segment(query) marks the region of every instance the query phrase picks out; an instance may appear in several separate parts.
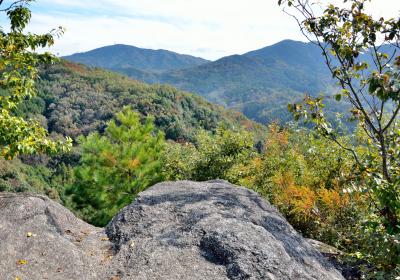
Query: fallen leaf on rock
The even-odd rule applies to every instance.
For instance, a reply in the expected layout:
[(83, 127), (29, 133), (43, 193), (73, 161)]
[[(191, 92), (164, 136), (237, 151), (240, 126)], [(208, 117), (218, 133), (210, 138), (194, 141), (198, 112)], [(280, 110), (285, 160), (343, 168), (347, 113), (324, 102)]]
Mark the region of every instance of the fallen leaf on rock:
[(18, 260), (17, 263), (19, 265), (26, 265), (28, 263), (27, 260), (26, 260), (20, 259), (22, 260)]
[(108, 241), (110, 239), (107, 237), (103, 237), (102, 236), (101, 241)]
[(27, 235), (28, 239), (30, 237), (35, 237), (38, 235), (31, 232), (28, 232)]

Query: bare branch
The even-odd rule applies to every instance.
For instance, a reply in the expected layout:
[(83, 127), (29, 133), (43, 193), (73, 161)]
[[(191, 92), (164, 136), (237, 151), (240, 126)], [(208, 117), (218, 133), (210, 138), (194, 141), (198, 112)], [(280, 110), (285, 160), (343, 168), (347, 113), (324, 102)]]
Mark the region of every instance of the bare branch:
[(383, 127), (382, 132), (385, 132), (391, 125), (396, 118), (399, 113), (400, 109), (400, 102), (397, 107), (393, 113), (393, 116), (392, 114), (391, 118), (384, 128)]
[[(1, 9), (0, 8), (0, 12), (6, 12), (10, 10), (19, 5), (24, 3), (26, 4), (31, 0), (19, 0), (17, 1), (16, 1), (10, 4), (7, 8)], [(0, 0), (0, 7), (4, 1), (5, 0)]]

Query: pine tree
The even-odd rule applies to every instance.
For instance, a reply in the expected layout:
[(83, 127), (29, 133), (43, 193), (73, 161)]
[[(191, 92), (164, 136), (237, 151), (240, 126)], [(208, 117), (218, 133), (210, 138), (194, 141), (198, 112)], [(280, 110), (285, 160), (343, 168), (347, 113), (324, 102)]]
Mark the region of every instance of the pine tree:
[(66, 192), (72, 195), (72, 202), (83, 218), (95, 225), (104, 225), (116, 214), (118, 210), (130, 203), (137, 194), (162, 179), (159, 157), (164, 147), (164, 136), (161, 132), (157, 132), (153, 124), (153, 119), (148, 117), (142, 125), (138, 114), (126, 106), (120, 113), (116, 114), (116, 119), (109, 122), (103, 136), (96, 132), (86, 137), (81, 137), (79, 141), (82, 152), (80, 163), (75, 169), (76, 183)]

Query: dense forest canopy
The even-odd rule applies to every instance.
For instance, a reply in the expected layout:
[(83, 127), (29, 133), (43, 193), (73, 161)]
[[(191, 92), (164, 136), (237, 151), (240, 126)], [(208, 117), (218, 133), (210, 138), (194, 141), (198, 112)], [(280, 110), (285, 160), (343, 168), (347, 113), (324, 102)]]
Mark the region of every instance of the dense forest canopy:
[(90, 132), (97, 130), (102, 131), (109, 120), (126, 105), (130, 105), (143, 116), (154, 116), (156, 126), (164, 131), (167, 139), (183, 141), (190, 141), (198, 129), (202, 128), (212, 132), (221, 122), (231, 127), (245, 125), (249, 130), (262, 131), (264, 127), (249, 120), (239, 113), (226, 110), (220, 106), (212, 104), (193, 94), (185, 93), (167, 85), (149, 85), (129, 79), (123, 76), (99, 69), (90, 68), (80, 64), (75, 64), (64, 61), (42, 71), (41, 79), (38, 83), (38, 96), (20, 107), (21, 114), (39, 114), (45, 117), (49, 131), (75, 138), (82, 134), (86, 135)]

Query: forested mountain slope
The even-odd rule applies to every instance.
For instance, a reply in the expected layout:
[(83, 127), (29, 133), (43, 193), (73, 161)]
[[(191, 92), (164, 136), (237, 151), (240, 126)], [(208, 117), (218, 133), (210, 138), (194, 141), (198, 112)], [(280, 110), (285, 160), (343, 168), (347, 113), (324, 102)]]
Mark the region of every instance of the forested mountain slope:
[(324, 64), (320, 49), (311, 43), (306, 43), (289, 40), (285, 40), (274, 45), (244, 54), (225, 57), (213, 62), (204, 63), (193, 67), (183, 67), (179, 69), (165, 71), (158, 73), (142, 69), (140, 61), (134, 62), (130, 65), (114, 63), (112, 65), (101, 63), (102, 59), (91, 57), (91, 61), (80, 61), (92, 65), (98, 65), (134, 78), (151, 83), (164, 83), (171, 84), (181, 89), (196, 93), (215, 103), (241, 111), (248, 117), (263, 123), (267, 123), (276, 120), (287, 121), (292, 119), (286, 108), (288, 103), (296, 102), (302, 99), (306, 93), (315, 96), (322, 92), (330, 94), (333, 90), (333, 83), (330, 74)]
[(82, 134), (86, 135), (91, 131), (104, 129), (106, 122), (110, 119), (125, 106), (130, 105), (143, 116), (150, 115), (154, 116), (156, 125), (165, 132), (167, 138), (175, 140), (190, 140), (198, 129), (212, 130), (217, 127), (219, 123), (225, 123), (228, 127), (244, 125), (251, 130), (257, 130), (262, 128), (239, 113), (227, 110), (222, 107), (205, 101), (202, 97), (180, 91), (171, 86), (163, 85), (149, 85), (139, 82), (118, 74), (99, 69), (95, 69), (82, 65), (64, 61), (43, 71), (38, 87), (38, 96), (20, 108), (20, 111), (32, 115), (42, 115), (42, 122), (47, 125), (50, 132), (57, 133), (70, 136), (74, 138)]
[[(92, 52), (84, 54), (85, 59), (77, 60), (85, 64), (99, 66), (148, 83), (159, 84), (170, 84), (180, 89), (198, 94), (210, 101), (241, 112), (249, 118), (265, 124), (277, 120), (285, 122), (293, 119), (287, 108), (288, 103), (298, 102), (307, 94), (315, 97), (320, 95), (329, 96), (326, 100), (329, 104), (328, 114), (333, 118), (333, 112), (345, 112), (348, 106), (338, 103), (329, 97), (337, 92), (337, 87), (333, 81), (332, 76), (325, 64), (320, 48), (312, 43), (306, 43), (290, 40), (285, 40), (273, 45), (241, 55), (228, 56), (212, 62), (201, 61), (196, 65), (179, 67), (173, 63), (166, 67), (169, 62), (161, 59), (159, 63), (165, 63), (162, 69), (158, 68), (156, 72), (152, 67), (144, 67), (141, 60), (129, 59), (122, 49), (106, 47), (112, 54), (124, 60), (106, 60), (110, 55), (100, 56), (88, 55)], [(360, 59), (369, 63), (374, 64), (367, 52), (359, 57)], [(387, 53), (393, 53), (391, 46), (382, 46), (381, 51)], [(75, 60), (80, 54), (66, 58)], [(101, 49), (91, 51), (95, 53)]]

